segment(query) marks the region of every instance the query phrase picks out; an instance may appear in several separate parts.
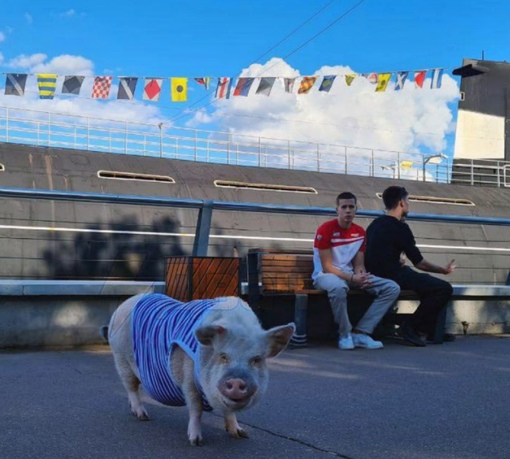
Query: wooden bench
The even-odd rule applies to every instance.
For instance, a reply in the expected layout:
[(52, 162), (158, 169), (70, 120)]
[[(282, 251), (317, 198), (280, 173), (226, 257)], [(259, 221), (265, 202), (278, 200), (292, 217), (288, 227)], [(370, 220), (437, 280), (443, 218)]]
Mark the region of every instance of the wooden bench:
[[(285, 295), (291, 295), (295, 297), (294, 306), (294, 321), (296, 325), (296, 331), (290, 342), (291, 347), (305, 347), (307, 343), (307, 324), (308, 300), (310, 296), (327, 296), (327, 292), (315, 289), (311, 277), (313, 270), (313, 254), (309, 251), (269, 251), (251, 250), (247, 256), (248, 282), (248, 299), (251, 305), (256, 305), (263, 297)], [(445, 325), (446, 313), (446, 308), (438, 319), (434, 339), (435, 343), (442, 343)], [(389, 312), (385, 315), (385, 320), (395, 324), (401, 324), (409, 314)], [(399, 300), (417, 300), (418, 298), (414, 291), (401, 291)], [(358, 289), (350, 289), (348, 297), (363, 295), (370, 296), (365, 291)]]

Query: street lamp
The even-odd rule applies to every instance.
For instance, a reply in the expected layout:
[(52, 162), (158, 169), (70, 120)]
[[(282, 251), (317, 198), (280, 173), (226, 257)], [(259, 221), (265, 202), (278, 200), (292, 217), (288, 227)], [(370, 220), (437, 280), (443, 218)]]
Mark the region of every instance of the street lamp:
[[(426, 165), (430, 163), (430, 164), (434, 164), (437, 166), (442, 163), (443, 159), (444, 159), (448, 160), (448, 156), (442, 153), (437, 154), (423, 157), (422, 171), (423, 181), (426, 181)], [(437, 175), (437, 171), (436, 170), (436, 175)], [(436, 177), (436, 182), (437, 180), (437, 176)]]

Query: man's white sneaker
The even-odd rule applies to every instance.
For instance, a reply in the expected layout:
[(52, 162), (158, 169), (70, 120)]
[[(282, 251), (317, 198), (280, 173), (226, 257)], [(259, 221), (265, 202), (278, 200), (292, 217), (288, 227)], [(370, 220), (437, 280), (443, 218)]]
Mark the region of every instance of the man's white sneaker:
[(357, 333), (352, 333), (352, 340), (355, 347), (370, 349), (381, 349), (384, 347), (382, 342), (373, 340), (371, 337), (365, 334)]
[(339, 339), (338, 345), (339, 349), (344, 350), (351, 350), (355, 348), (351, 334), (350, 334), (345, 337)]

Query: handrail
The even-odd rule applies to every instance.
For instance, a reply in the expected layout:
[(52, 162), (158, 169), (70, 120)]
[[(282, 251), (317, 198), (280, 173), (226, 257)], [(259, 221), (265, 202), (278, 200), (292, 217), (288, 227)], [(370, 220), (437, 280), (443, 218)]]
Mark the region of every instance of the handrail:
[[(265, 167), (411, 180), (430, 181), (445, 183), (450, 182), (451, 164), (444, 155), (426, 155), (414, 152), (403, 152), (323, 143), (261, 137), (235, 133), (195, 129), (170, 125), (155, 120), (154, 124), (95, 118), (79, 115), (40, 111), (28, 109), (0, 106), (0, 142), (4, 142), (122, 154), (150, 156), (185, 160), (259, 167)], [(440, 164), (429, 162), (431, 158), (445, 158)]]
[[(326, 207), (260, 203), (221, 201), (166, 197), (159, 197), (116, 194), (105, 194), (89, 192), (63, 191), (36, 189), (0, 187), (0, 197), (11, 198), (34, 199), (124, 204), (133, 205), (142, 205), (166, 207), (194, 208), (200, 211), (197, 222), (193, 255), (200, 256), (207, 254), (211, 225), (211, 214), (213, 210), (295, 214), (320, 215), (336, 215), (335, 209)], [(406, 220), (434, 222), (446, 222), (466, 224), (477, 224), (501, 226), (510, 226), (510, 219), (491, 217), (427, 214), (416, 213), (407, 215)], [(383, 214), (383, 211), (364, 210), (360, 208), (357, 212), (357, 216), (374, 218)]]

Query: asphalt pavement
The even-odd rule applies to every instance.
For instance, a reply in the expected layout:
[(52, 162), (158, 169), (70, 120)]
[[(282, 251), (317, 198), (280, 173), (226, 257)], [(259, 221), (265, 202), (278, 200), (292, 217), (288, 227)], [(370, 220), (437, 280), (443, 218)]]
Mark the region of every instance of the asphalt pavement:
[(456, 342), (419, 348), (409, 347), (393, 341), (385, 342), (385, 349), (373, 351), (364, 350), (340, 351), (331, 343), (313, 343), (306, 349), (287, 350), (270, 363), (270, 380), (268, 392), (260, 405), (238, 415), (240, 423), (250, 435), (249, 439), (233, 440), (225, 433), (221, 416), (216, 413), (205, 413), (203, 417), (204, 447), (191, 447), (187, 441), (187, 409), (166, 407), (147, 400), (146, 406), (152, 419), (148, 422), (139, 421), (130, 414), (125, 393), (114, 368), (112, 356), (108, 346), (77, 350), (0, 351), (0, 459), (69, 459), (106, 458), (110, 459), (209, 458), (310, 458), (395, 459), (510, 458), (510, 336), (461, 336)]

